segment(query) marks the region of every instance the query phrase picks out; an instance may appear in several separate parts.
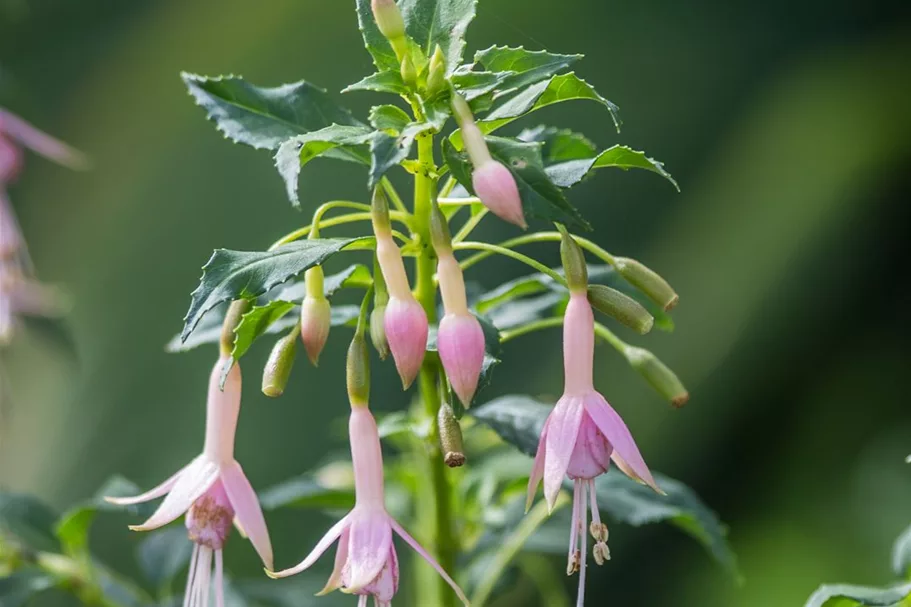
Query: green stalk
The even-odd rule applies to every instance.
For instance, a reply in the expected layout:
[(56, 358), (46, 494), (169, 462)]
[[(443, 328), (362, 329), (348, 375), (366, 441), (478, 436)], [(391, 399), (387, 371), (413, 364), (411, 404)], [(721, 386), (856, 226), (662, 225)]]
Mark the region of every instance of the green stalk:
[[(451, 507), (452, 489), (442, 459), (435, 422), (441, 403), (438, 388), (439, 365), (434, 355), (425, 357), (419, 377), (418, 384), (425, 415), (434, 422), (434, 428), (415, 456), (426, 461), (427, 470), (423, 476), (421, 502), (424, 495), (433, 495), (432, 507), (419, 508), (420, 529), (429, 531), (430, 543), (428, 547), (437, 557), (444, 570), (453, 574), (458, 550), (454, 537)], [(415, 178), (414, 226), (417, 240), (421, 246), (416, 261), (416, 298), (425, 310), (430, 323), (436, 322), (436, 288), (433, 279), (436, 259), (430, 239), (430, 220), (436, 183), (434, 177), (436, 168), (433, 156), (433, 136), (426, 134), (418, 138), (418, 159), (422, 169)], [(423, 572), (419, 580), (419, 604), (456, 607), (456, 596), (446, 582), (420, 562), (418, 569)]]

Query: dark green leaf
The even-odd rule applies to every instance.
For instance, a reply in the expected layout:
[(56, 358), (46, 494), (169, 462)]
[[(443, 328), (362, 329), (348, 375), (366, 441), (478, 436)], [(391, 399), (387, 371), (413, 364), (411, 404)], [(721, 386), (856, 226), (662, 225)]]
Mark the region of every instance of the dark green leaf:
[(243, 316), (235, 331), (236, 337), (232, 354), (233, 360), (240, 360), (256, 340), (268, 330), (270, 326), (295, 308), (296, 303), (280, 300), (274, 300), (263, 306), (255, 306)]
[(36, 550), (52, 552), (59, 550), (59, 544), (54, 532), (57, 515), (52, 509), (34, 496), (4, 491), (0, 491), (0, 531), (4, 532), (16, 539), (26, 547)]
[(284, 181), (289, 199), (295, 207), (300, 207), (298, 192), (298, 182), (301, 170), (305, 165), (318, 156), (338, 151), (337, 158), (368, 164), (369, 158), (367, 147), (374, 136), (374, 131), (366, 127), (358, 126), (346, 126), (334, 124), (320, 130), (293, 137), (283, 142), (279, 147), (275, 155), (275, 165)]
[(54, 586), (55, 582), (53, 577), (37, 568), (22, 568), (5, 577), (0, 577), (0, 603), (5, 607), (24, 607), (34, 595), (38, 594)]
[(200, 284), (193, 293), (181, 335), (182, 342), (193, 332), (200, 320), (209, 310), (226, 301), (255, 298), (311, 267), (321, 264), (333, 255), (344, 249), (369, 248), (372, 244), (372, 238), (340, 238), (336, 239), (314, 239), (294, 242), (271, 251), (261, 252), (234, 251), (225, 249), (217, 249), (204, 267)]
[(672, 183), (679, 192), (679, 185), (665, 169), (662, 163), (646, 156), (644, 152), (633, 150), (626, 146), (615, 145), (593, 158), (571, 160), (548, 166), (546, 170), (551, 179), (556, 185), (566, 188), (572, 187), (581, 181), (592, 171), (596, 169), (609, 167), (627, 170), (634, 168), (649, 170), (662, 176)]
[(304, 474), (263, 491), (260, 495), (260, 502), (264, 510), (274, 510), (286, 507), (328, 509), (348, 509), (354, 506), (354, 494), (353, 489), (335, 489), (324, 486), (311, 474)]
[(61, 352), (73, 359), (78, 359), (79, 350), (68, 322), (63, 318), (52, 318), (33, 316), (25, 316), (21, 319), (27, 330), (39, 336)]
[(804, 607), (854, 607), (858, 606), (871, 607), (898, 607), (904, 599), (911, 595), (911, 584), (904, 584), (884, 589), (845, 585), (829, 585), (820, 587), (809, 599)]
[(510, 74), (498, 88), (502, 90), (517, 89), (525, 87), (550, 77), (565, 69), (583, 57), (582, 55), (565, 55), (552, 53), (545, 51), (529, 51), (522, 47), (515, 48), (494, 46), (475, 54), (475, 63), (480, 65), (488, 72), (506, 72)]
[(911, 527), (909, 527), (899, 536), (895, 542), (892, 553), (892, 567), (895, 574), (901, 577), (906, 577), (911, 569)]
[(434, 129), (433, 124), (425, 123), (409, 123), (399, 134), (391, 135), (385, 132), (377, 132), (373, 138), (370, 145), (371, 163), (370, 176), (368, 182), (368, 188), (374, 188), (388, 170), (404, 161), (410, 154), (416, 137), (420, 134)]
[(345, 88), (342, 93), (358, 91), (369, 91), (404, 95), (408, 93), (408, 89), (401, 77), (400, 70), (397, 68), (394, 70), (379, 72), (364, 78), (360, 81)]
[(575, 160), (583, 160), (595, 158), (597, 154), (597, 148), (595, 144), (582, 134), (566, 129), (561, 129), (541, 125), (531, 129), (526, 129), (519, 134), (517, 138), (522, 141), (529, 142), (539, 142), (543, 144), (542, 155), (545, 166)]
[(324, 90), (304, 81), (271, 88), (257, 87), (236, 76), (223, 76), (212, 78), (184, 73), (182, 77), (196, 103), (206, 110), (207, 116), (228, 139), (260, 149), (277, 149), (281, 143), (294, 136), (322, 129), (332, 124), (355, 125), (359, 124), (350, 112), (337, 105)]
[(462, 97), (471, 102), (478, 98), (488, 94), (501, 87), (510, 78), (516, 75), (515, 72), (496, 72), (464, 70), (460, 69), (451, 76), (452, 83)]
[[(704, 544), (711, 554), (732, 573), (737, 574), (736, 560), (727, 543), (726, 530), (715, 514), (702, 503), (693, 491), (678, 481), (656, 473), (656, 481), (668, 495), (662, 497), (647, 487), (633, 481), (615, 469), (597, 480), (597, 492), (599, 505), (607, 514), (615, 519), (635, 526), (662, 521), (672, 523)], [(511, 444), (527, 455), (534, 456), (537, 450), (540, 434), (552, 407), (529, 397), (512, 395), (498, 398), (470, 412), (477, 420), (491, 428), (505, 441)]]
[[(324, 296), (330, 300), (339, 290), (347, 288), (366, 288), (372, 285), (372, 275), (369, 269), (361, 264), (354, 264), (341, 271), (324, 278)], [(274, 299), (299, 302), (306, 296), (306, 285), (304, 280), (296, 282), (291, 283), (277, 290), (273, 298), (268, 294), (262, 297), (272, 300)]]
[(160, 588), (169, 584), (182, 570), (190, 560), (193, 545), (188, 539), (186, 530), (182, 525), (158, 530), (147, 535), (137, 548), (137, 561), (146, 578), (154, 588)]
[(369, 119), (371, 124), (375, 129), (384, 131), (391, 130), (393, 134), (397, 134), (404, 130), (407, 125), (411, 122), (410, 116), (403, 110), (397, 106), (391, 105), (382, 105), (371, 108)]
[(447, 64), (447, 74), (451, 73), (460, 65), (465, 45), (465, 33), (476, 12), (476, 0), (402, 0), (399, 4), (405, 20), (407, 34), (414, 40), (428, 58), (432, 56), (438, 44), (441, 48)]
[[(124, 507), (113, 505), (105, 501), (104, 497), (120, 497), (141, 494), (140, 488), (130, 481), (120, 476), (114, 476), (106, 481), (93, 497), (71, 508), (60, 518), (55, 527), (55, 533), (69, 554), (87, 553), (90, 530), (97, 514), (106, 511), (123, 511)], [(138, 505), (128, 507), (128, 511), (136, 515), (150, 514), (148, 506)]]
[[(591, 229), (589, 224), (569, 202), (562, 190), (551, 182), (544, 169), (540, 143), (529, 143), (498, 137), (487, 137), (486, 140), (492, 156), (507, 167), (515, 177), (526, 216), (562, 223), (569, 227), (587, 230)], [(443, 141), (444, 157), (453, 177), (464, 187), (474, 194), (471, 177), (472, 166), (466, 154), (457, 151), (451, 141)]]
[(364, 41), (365, 47), (371, 55), (376, 66), (380, 72), (399, 72), (400, 64), (389, 42), (379, 30), (375, 22), (371, 6), (371, 0), (357, 0), (357, 11), (360, 30)]

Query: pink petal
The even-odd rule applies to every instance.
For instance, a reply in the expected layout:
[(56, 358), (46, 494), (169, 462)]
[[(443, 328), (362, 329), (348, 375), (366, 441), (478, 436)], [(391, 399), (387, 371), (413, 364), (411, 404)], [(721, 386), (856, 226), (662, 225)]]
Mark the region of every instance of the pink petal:
[(8, 258), (13, 256), (23, 245), (21, 231), (15, 213), (3, 187), (3, 183), (0, 183), (0, 258)]
[(546, 448), (547, 454), (545, 459), (544, 482), (545, 495), (550, 509), (552, 510), (561, 489), (575, 446), (584, 411), (584, 406), (581, 398), (572, 396), (564, 396), (556, 405), (548, 419), (547, 426)]
[(140, 495), (132, 497), (103, 497), (109, 503), (121, 506), (128, 506), (146, 502), (160, 497), (170, 492), (175, 485), (182, 474), (199, 460), (201, 456), (199, 456), (189, 464), (181, 469), (158, 486)]
[(82, 153), (75, 149), (39, 130), (19, 117), (0, 109), (0, 132), (5, 133), (22, 144), (48, 159), (68, 167), (76, 169), (84, 169), (88, 167), (88, 160)]
[(438, 573), (453, 589), (461, 601), (468, 607), (469, 601), (462, 590), (443, 568), (439, 564), (400, 524), (390, 517), (389, 520), (393, 530), (407, 543), (427, 562), (435, 569)]
[(339, 538), (339, 542), (336, 551), (335, 565), (333, 570), (326, 585), (316, 596), (322, 596), (332, 592), (339, 588), (341, 584), (342, 571), (348, 559), (349, 547), (349, 530), (345, 529)]
[(546, 422), (542, 429), (534, 462), (530, 475), (527, 491), (526, 513), (529, 511), (534, 500), (539, 485), (544, 476), (544, 467), (546, 455), (546, 439), (548, 426)]
[(198, 498), (202, 496), (219, 478), (219, 467), (205, 457), (198, 457), (185, 469), (168, 495), (153, 515), (142, 525), (129, 527), (136, 531), (149, 531), (165, 525), (176, 519), (186, 512)]
[(309, 555), (300, 563), (296, 566), (292, 568), (277, 572), (267, 571), (268, 575), (273, 578), (282, 578), (297, 574), (311, 567), (325, 552), (347, 529), (351, 523), (352, 514), (350, 513), (339, 521), (328, 531)]
[(266, 524), (257, 496), (245, 475), (239, 463), (235, 462), (222, 470), (221, 480), (235, 513), (235, 517), (243, 531), (253, 545), (267, 569), (272, 569), (274, 564), (272, 548)]
[(355, 512), (349, 532), (349, 551), (346, 580), (346, 592), (356, 592), (374, 581), (382, 570), (388, 558), (392, 544), (392, 533), (389, 516), (384, 510), (370, 508)]
[(32, 316), (49, 317), (57, 317), (62, 315), (66, 310), (65, 300), (60, 291), (54, 287), (45, 285), (33, 280), (21, 279), (16, 280), (9, 294), (12, 309), (16, 313)]
[(658, 493), (664, 493), (657, 485), (642, 456), (628, 428), (619, 415), (599, 393), (593, 391), (585, 399), (585, 410), (614, 448), (612, 458), (623, 471), (636, 480), (640, 480), (650, 486)]

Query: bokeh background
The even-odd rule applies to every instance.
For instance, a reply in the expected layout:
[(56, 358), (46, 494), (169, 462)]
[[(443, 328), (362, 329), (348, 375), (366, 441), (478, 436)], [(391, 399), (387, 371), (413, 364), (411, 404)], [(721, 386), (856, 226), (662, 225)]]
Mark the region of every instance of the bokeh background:
[[(577, 103), (538, 113), (525, 127), (544, 121), (583, 130), (602, 147), (620, 141), (660, 158), (683, 186), (681, 195), (651, 173), (603, 173), (574, 191), (573, 199), (596, 226), (598, 240), (612, 251), (638, 258), (665, 274), (681, 294), (676, 333), (651, 335), (641, 341), (677, 370), (693, 393), (689, 406), (676, 412), (664, 403), (608, 348), (598, 350), (598, 385), (628, 420), (651, 466), (691, 484), (729, 525), (746, 583), (735, 586), (698, 546), (672, 527), (613, 528), (614, 560), (591, 577), (591, 604), (745, 607), (797, 606), (822, 582), (888, 583), (890, 543), (911, 520), (911, 469), (902, 461), (911, 450), (908, 240), (911, 214), (911, 11), (907, 1), (795, 0), (620, 3), (589, 0), (483, 0), (469, 38), (469, 52), (498, 43), (586, 54), (577, 71), (620, 107), (625, 126), (619, 138), (602, 110)], [(266, 86), (304, 77), (335, 92), (372, 71), (356, 27), (352, 1), (299, 0), (243, 1), (5, 0), (0, 13), (0, 92), (4, 105), (91, 154), (95, 169), (78, 175), (33, 158), (12, 194), (42, 278), (67, 285), (75, 303), (70, 320), (76, 358), (42, 335), (28, 335), (2, 356), (12, 401), (4, 406), (0, 462), (2, 486), (39, 493), (60, 508), (90, 494), (115, 471), (147, 486), (169, 474), (196, 452), (202, 429), (201, 405), (213, 349), (171, 356), (162, 347), (178, 328), (203, 264), (214, 247), (257, 249), (307, 220), (289, 207), (268, 154), (225, 142), (184, 91), (178, 72), (237, 73)], [(247, 381), (237, 453), (254, 483), (263, 488), (311, 467), (346, 444), (335, 419), (344, 414), (343, 338), (334, 340), (319, 371), (300, 363), (285, 398), (271, 402), (257, 391), (265, 343), (245, 361)], [(555, 395), (561, 389), (559, 335), (548, 332), (509, 347), (489, 396), (516, 391)], [(295, 561), (329, 522), (319, 514), (290, 513), (274, 521), (279, 562)], [(308, 172), (307, 200), (363, 196), (359, 170), (326, 162)], [(388, 368), (374, 391), (381, 408), (394, 409), (403, 402)], [(510, 262), (492, 261), (479, 279), (488, 287), (524, 271)], [(114, 550), (126, 542), (120, 521), (101, 535), (99, 551)], [(343, 101), (363, 114), (380, 97), (355, 93)], [(483, 235), (505, 238), (512, 230), (491, 222)], [(256, 572), (252, 550), (234, 565)], [(555, 264), (554, 250), (540, 249), (541, 257)]]

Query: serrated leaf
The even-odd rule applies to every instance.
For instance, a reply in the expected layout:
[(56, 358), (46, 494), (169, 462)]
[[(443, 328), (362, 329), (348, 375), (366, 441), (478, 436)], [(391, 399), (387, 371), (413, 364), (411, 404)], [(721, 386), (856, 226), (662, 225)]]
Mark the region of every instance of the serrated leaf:
[[(588, 223), (568, 200), (562, 190), (551, 182), (545, 171), (541, 154), (541, 144), (521, 142), (516, 140), (497, 137), (487, 137), (486, 139), (491, 155), (508, 168), (516, 180), (524, 211), (526, 216), (562, 223), (569, 227), (587, 230), (592, 229)], [(471, 176), (473, 168), (466, 153), (456, 151), (452, 141), (443, 141), (444, 157), (453, 177), (464, 187), (474, 194)]]
[(561, 129), (541, 125), (534, 128), (524, 130), (516, 137), (521, 141), (542, 143), (542, 157), (546, 167), (559, 163), (575, 160), (582, 160), (595, 158), (598, 154), (596, 145), (582, 134), (566, 129)]
[(364, 78), (356, 83), (350, 85), (341, 91), (343, 93), (362, 91), (369, 91), (401, 95), (405, 95), (409, 92), (407, 87), (402, 79), (399, 69), (384, 71), (373, 74)]
[(909, 527), (896, 539), (892, 553), (892, 565), (893, 571), (897, 576), (906, 577), (911, 569), (911, 527)]
[(476, 8), (476, 0), (402, 0), (399, 4), (405, 21), (407, 34), (414, 40), (428, 58), (434, 54), (435, 48), (439, 45), (446, 60), (447, 75), (452, 73), (460, 65), (465, 45), (465, 36), (469, 25), (475, 16)]
[(510, 73), (509, 77), (504, 80), (499, 88), (503, 90), (522, 88), (548, 78), (567, 68), (584, 56), (580, 55), (568, 55), (552, 53), (545, 51), (530, 51), (521, 46), (517, 48), (494, 46), (478, 52), (474, 56), (475, 63), (480, 65), (488, 72)]
[(258, 149), (277, 149), (281, 143), (294, 136), (322, 129), (332, 124), (355, 125), (360, 124), (349, 111), (336, 104), (323, 89), (304, 81), (268, 88), (255, 86), (236, 76), (221, 76), (212, 78), (183, 72), (181, 76), (197, 104), (207, 111), (207, 116), (227, 138), (234, 142), (246, 144)]
[(268, 511), (287, 507), (329, 509), (351, 509), (354, 505), (354, 489), (346, 489), (330, 488), (323, 485), (311, 474), (305, 474), (274, 486), (260, 493), (259, 498), (263, 509)]
[(854, 607), (858, 606), (871, 607), (898, 607), (911, 593), (911, 584), (904, 584), (885, 589), (847, 585), (826, 585), (819, 588), (809, 599), (804, 607)]
[[(711, 510), (707, 508), (693, 491), (678, 481), (659, 474), (655, 475), (657, 482), (668, 495), (662, 496), (615, 470), (596, 479), (599, 508), (610, 517), (634, 526), (658, 522), (670, 522), (701, 542), (715, 559), (733, 574), (737, 573), (736, 560), (726, 540), (726, 529)], [(471, 411), (475, 419), (489, 427), (503, 439), (532, 458), (536, 453), (540, 434), (553, 407), (526, 396), (508, 395), (491, 401)]]
[(59, 543), (54, 533), (54, 528), (57, 516), (53, 510), (36, 497), (30, 495), (5, 491), (0, 491), (0, 532), (5, 532), (30, 549), (50, 552), (59, 551)]
[(373, 242), (371, 238), (339, 238), (335, 239), (312, 239), (290, 243), (272, 251), (258, 252), (236, 251), (218, 248), (204, 267), (200, 284), (192, 294), (190, 307), (185, 317), (184, 327), (181, 333), (181, 340), (185, 342), (205, 314), (221, 303), (239, 299), (252, 299), (263, 294), (313, 266), (321, 264), (335, 254), (345, 249), (369, 248)]
[(170, 583), (186, 566), (190, 559), (193, 545), (188, 539), (186, 529), (182, 526), (175, 526), (155, 531), (149, 534), (139, 545), (136, 552), (137, 561), (144, 575), (153, 587), (160, 588)]
[(434, 126), (426, 122), (412, 122), (404, 127), (400, 134), (392, 135), (382, 131), (378, 131), (373, 138), (370, 145), (371, 163), (370, 175), (367, 186), (372, 190), (389, 169), (402, 163), (410, 154), (416, 137), (425, 132), (434, 130)]
[(619, 168), (625, 170), (633, 168), (649, 170), (662, 176), (669, 181), (680, 192), (679, 185), (665, 169), (662, 163), (646, 156), (644, 152), (633, 150), (626, 146), (616, 145), (591, 158), (570, 160), (546, 167), (547, 173), (555, 184), (564, 188), (569, 188), (580, 182), (595, 169), (604, 168)]
[(0, 577), (0, 597), (3, 607), (23, 607), (36, 595), (54, 586), (56, 582), (52, 576), (35, 567), (19, 569), (4, 577)]
[(359, 26), (366, 49), (371, 54), (374, 63), (380, 72), (399, 72), (400, 64), (392, 47), (389, 42), (378, 29), (371, 9), (371, 0), (357, 0), (356, 8), (358, 17)]
[(285, 141), (279, 146), (274, 159), (276, 168), (284, 181), (289, 199), (296, 208), (301, 207), (298, 192), (298, 183), (301, 170), (307, 163), (321, 155), (340, 150), (346, 152), (342, 158), (364, 164), (370, 163), (367, 147), (374, 135), (374, 131), (366, 127), (334, 124), (317, 131), (293, 137)]
[[(347, 288), (367, 288), (373, 284), (371, 271), (362, 264), (354, 264), (337, 273), (325, 277), (323, 285), (324, 296), (329, 300), (340, 290)], [(297, 302), (302, 300), (306, 294), (306, 282), (302, 280), (284, 286), (276, 291), (273, 298), (270, 293), (263, 296), (271, 300), (283, 300)]]
[(501, 72), (458, 70), (451, 77), (451, 81), (453, 85), (462, 97), (467, 101), (471, 102), (478, 98), (488, 94), (501, 87), (510, 78), (516, 75), (516, 72), (507, 71)]
[(397, 106), (391, 105), (381, 105), (372, 107), (370, 113), (369, 120), (371, 124), (375, 129), (384, 131), (390, 130), (397, 134), (404, 130), (407, 125), (411, 122), (410, 116), (403, 110)]
[(291, 311), (296, 307), (296, 303), (280, 300), (274, 300), (263, 306), (255, 306), (243, 316), (235, 331), (236, 336), (232, 353), (232, 358), (236, 361), (242, 358), (257, 339), (265, 333), (273, 324)]

